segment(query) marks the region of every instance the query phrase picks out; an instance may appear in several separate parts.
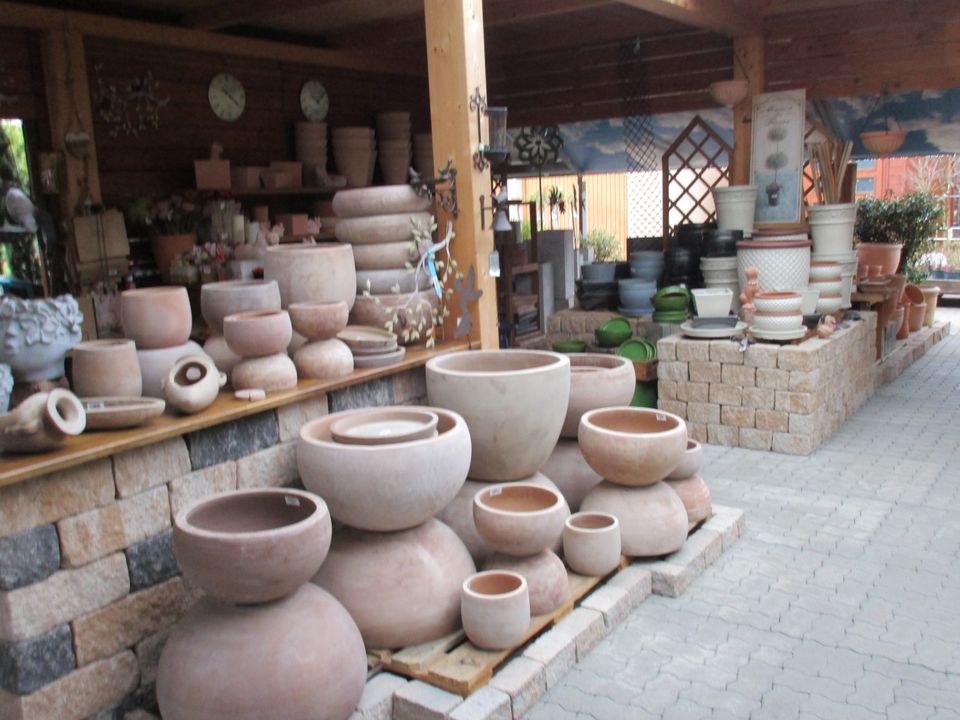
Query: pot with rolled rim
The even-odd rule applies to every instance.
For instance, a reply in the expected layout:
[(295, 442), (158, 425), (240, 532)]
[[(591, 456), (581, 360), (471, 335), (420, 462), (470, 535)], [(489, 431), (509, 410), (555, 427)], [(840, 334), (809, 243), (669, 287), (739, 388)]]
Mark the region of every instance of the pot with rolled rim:
[(277, 281), (280, 291), (282, 307), (287, 308), (291, 303), (308, 302), (334, 302), (342, 300), (352, 309), (356, 298), (356, 273), (351, 246), (340, 243), (305, 243), (301, 244), (283, 244), (267, 248), (264, 258), (264, 279)]
[(595, 353), (579, 353), (570, 357), (571, 368), (569, 401), (561, 433), (562, 438), (576, 438), (581, 417), (586, 411), (601, 407), (622, 406), (628, 405), (633, 395), (636, 376), (633, 364), (629, 359), (620, 356)]

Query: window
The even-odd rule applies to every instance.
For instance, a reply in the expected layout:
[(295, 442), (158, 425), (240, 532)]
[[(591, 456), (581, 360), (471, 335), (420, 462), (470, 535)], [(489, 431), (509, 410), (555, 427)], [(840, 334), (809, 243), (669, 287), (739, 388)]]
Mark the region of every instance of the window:
[(875, 189), (875, 179), (871, 177), (865, 178), (858, 178), (856, 184), (856, 192), (858, 195), (863, 194), (872, 194)]
[(857, 170), (870, 170), (876, 167), (876, 158), (867, 158), (865, 159), (861, 159), (857, 161)]

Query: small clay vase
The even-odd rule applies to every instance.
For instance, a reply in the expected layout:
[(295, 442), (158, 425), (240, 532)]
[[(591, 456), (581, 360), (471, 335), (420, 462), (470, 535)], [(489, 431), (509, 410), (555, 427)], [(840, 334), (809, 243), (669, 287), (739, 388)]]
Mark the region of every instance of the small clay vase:
[(0, 416), (0, 452), (43, 452), (59, 448), (68, 436), (80, 435), (86, 425), (86, 415), (80, 400), (70, 391), (58, 388), (46, 393), (37, 393), (24, 400), (12, 411)]
[(612, 571), (619, 565), (621, 554), (620, 526), (617, 518), (609, 513), (597, 512), (579, 512), (567, 518), (563, 532), (564, 559), (569, 567), (577, 573), (590, 576), (603, 576)]
[(121, 293), (121, 317), (125, 337), (135, 340), (138, 350), (174, 347), (187, 343), (192, 327), (192, 317), (189, 299), (186, 288), (181, 286), (162, 286), (127, 290)]
[(461, 614), (464, 631), (470, 641), (479, 648), (489, 650), (502, 650), (518, 645), (529, 631), (531, 614), (528, 584), (522, 575), (508, 571), (496, 570), (477, 573), (463, 582), (461, 594)]
[(134, 341), (127, 339), (106, 339), (82, 342), (75, 346), (72, 351), (72, 386), (76, 394), (81, 397), (141, 397), (143, 388), (141, 372)]
[(227, 381), (226, 374), (218, 370), (212, 359), (204, 354), (192, 354), (181, 358), (176, 361), (163, 382), (164, 395), (168, 404), (186, 414), (192, 414), (202, 411), (212, 404)]

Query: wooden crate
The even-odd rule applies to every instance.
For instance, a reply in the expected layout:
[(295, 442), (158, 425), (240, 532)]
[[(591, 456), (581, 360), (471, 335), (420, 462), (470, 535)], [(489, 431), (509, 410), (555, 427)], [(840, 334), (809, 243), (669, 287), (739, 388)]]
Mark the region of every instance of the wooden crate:
[(634, 360), (633, 363), (635, 371), (635, 376), (637, 381), (650, 381), (657, 380), (657, 372), (658, 360), (654, 359), (652, 360), (642, 361)]
[[(368, 667), (372, 672), (377, 668), (434, 685), (450, 692), (466, 697), (490, 680), (496, 670), (529, 641), (569, 613), (582, 598), (605, 579), (584, 576), (568, 571), (569, 591), (566, 601), (553, 613), (533, 617), (527, 634), (516, 646), (500, 651), (481, 650), (468, 641), (461, 629), (435, 641), (405, 648), (397, 651), (383, 650), (368, 650)], [(628, 565), (628, 559), (623, 557), (616, 571)]]

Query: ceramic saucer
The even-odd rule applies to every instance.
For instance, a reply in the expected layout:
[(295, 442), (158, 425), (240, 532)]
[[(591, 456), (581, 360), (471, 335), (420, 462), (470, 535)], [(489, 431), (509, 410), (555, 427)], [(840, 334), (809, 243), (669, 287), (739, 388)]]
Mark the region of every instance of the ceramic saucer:
[(688, 320), (679, 326), (683, 335), (697, 339), (720, 339), (734, 336), (743, 333), (748, 327), (747, 323), (739, 321), (734, 326), (724, 325), (709, 327), (695, 327), (692, 321)]
[(381, 328), (359, 325), (350, 325), (337, 334), (337, 338), (344, 342), (352, 349), (377, 349), (388, 350), (396, 346), (397, 340), (396, 335)]
[(137, 427), (145, 424), (154, 417), (163, 413), (165, 406), (165, 402), (159, 399), (146, 397), (89, 397), (80, 399), (86, 413), (86, 430), (107, 430)]
[(751, 327), (750, 333), (754, 337), (760, 339), (785, 341), (802, 338), (807, 334), (808, 329), (802, 326), (799, 328), (790, 330), (770, 331), (762, 331)]
[(354, 368), (367, 368), (378, 367), (400, 362), (403, 358), (405, 354), (405, 347), (398, 348), (381, 354), (367, 355), (354, 355)]
[(333, 423), (330, 427), (331, 435), (336, 442), (348, 444), (376, 445), (406, 442), (432, 437), (436, 432), (438, 417), (435, 413), (421, 410), (403, 409), (379, 409), (350, 415)]

